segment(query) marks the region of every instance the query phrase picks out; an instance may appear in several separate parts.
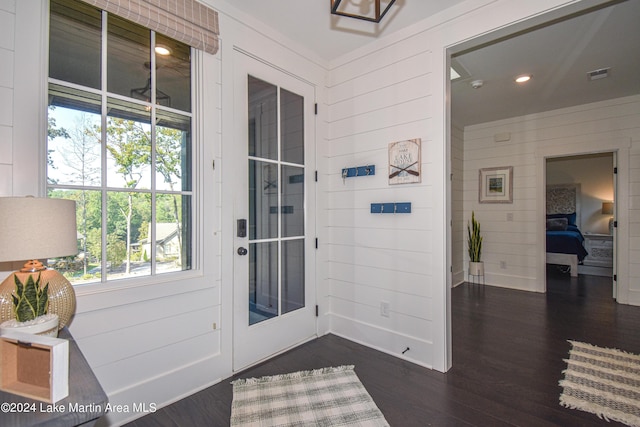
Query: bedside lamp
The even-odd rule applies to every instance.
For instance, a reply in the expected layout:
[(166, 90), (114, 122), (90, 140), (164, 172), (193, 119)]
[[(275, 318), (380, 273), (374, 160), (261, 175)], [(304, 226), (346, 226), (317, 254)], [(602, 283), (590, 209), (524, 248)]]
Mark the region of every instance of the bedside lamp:
[(59, 315), (59, 329), (68, 324), (75, 311), (76, 302), (74, 289), (69, 282), (62, 274), (45, 266), (37, 260), (77, 254), (76, 201), (59, 199), (27, 197), (0, 197), (0, 262), (21, 261), (28, 260), (22, 269), (13, 273), (0, 284), (0, 323), (14, 318), (12, 294), (15, 288), (14, 274), (24, 283), (32, 273), (37, 280), (37, 275), (41, 274), (41, 286), (49, 285), (48, 291), (49, 299), (48, 313)]
[(612, 202), (602, 202), (602, 209), (601, 213), (604, 215), (611, 215), (611, 216), (609, 220), (609, 234), (613, 234), (613, 223), (614, 203)]

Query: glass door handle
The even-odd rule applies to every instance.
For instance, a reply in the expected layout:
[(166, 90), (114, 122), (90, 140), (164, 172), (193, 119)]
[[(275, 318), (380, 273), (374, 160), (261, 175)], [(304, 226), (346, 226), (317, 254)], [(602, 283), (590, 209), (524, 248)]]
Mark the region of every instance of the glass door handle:
[(247, 249), (243, 247), (239, 247), (237, 250), (238, 255), (245, 256), (243, 255), (247, 255), (248, 251)]

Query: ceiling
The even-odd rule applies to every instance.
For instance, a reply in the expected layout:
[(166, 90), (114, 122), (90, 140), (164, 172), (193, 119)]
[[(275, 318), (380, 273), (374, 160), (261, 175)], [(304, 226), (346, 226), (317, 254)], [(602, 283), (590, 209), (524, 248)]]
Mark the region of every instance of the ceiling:
[[(234, 8), (262, 22), (308, 49), (326, 61), (332, 60), (367, 44), (376, 39), (393, 33), (464, 1), (465, 0), (397, 0), (379, 24), (330, 14), (331, 4), (330, 0), (210, 0), (215, 8), (224, 12), (228, 10), (232, 15)], [(343, 0), (342, 4), (348, 7), (354, 4), (370, 5), (374, 0)], [(388, 0), (381, 0), (382, 7), (390, 2)]]
[[(640, 94), (640, 0), (628, 0), (614, 5), (567, 19), (493, 43), (484, 43), (480, 48), (470, 49), (452, 58), (452, 64), (463, 76), (451, 83), (452, 105), (452, 122), (460, 127), (517, 116), (631, 95)], [(379, 38), (400, 30), (457, 4), (463, 0), (397, 0), (380, 24), (330, 15), (330, 0), (297, 1), (285, 0), (218, 0), (221, 10), (239, 10), (264, 23), (327, 61), (338, 58)], [(587, 78), (588, 72), (609, 67), (609, 77), (592, 81)], [(528, 83), (519, 85), (514, 82), (514, 77), (523, 73), (532, 74), (532, 78)], [(476, 80), (483, 80), (482, 87), (475, 89), (470, 84)], [(373, 0), (343, 0), (353, 3), (368, 2)]]

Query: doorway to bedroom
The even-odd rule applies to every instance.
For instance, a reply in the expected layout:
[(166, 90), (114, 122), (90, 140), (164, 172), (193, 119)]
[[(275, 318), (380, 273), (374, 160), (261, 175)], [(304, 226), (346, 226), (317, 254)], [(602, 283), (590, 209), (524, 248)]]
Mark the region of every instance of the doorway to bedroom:
[(546, 275), (547, 281), (572, 283), (579, 282), (586, 276), (597, 276), (612, 284), (612, 296), (616, 298), (615, 279), (615, 226), (616, 172), (616, 152), (604, 152), (545, 158), (545, 169), (546, 194), (545, 203), (546, 225)]

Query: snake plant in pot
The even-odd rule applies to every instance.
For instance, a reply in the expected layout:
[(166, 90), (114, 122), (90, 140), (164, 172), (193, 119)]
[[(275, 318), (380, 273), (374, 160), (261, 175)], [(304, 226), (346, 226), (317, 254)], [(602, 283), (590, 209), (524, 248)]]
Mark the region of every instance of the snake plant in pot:
[(475, 276), (484, 276), (484, 265), (481, 259), (482, 241), (483, 239), (480, 233), (480, 223), (475, 218), (475, 213), (472, 211), (471, 223), (468, 222), (467, 226), (468, 236), (468, 243), (469, 265), (468, 274)]
[(44, 287), (40, 287), (41, 281), (40, 273), (35, 281), (30, 273), (25, 284), (21, 282), (17, 275), (14, 275), (16, 288), (12, 296), (15, 318), (4, 322), (0, 326), (0, 332), (10, 331), (20, 332), (57, 337), (59, 319), (57, 314), (48, 314), (48, 282)]

